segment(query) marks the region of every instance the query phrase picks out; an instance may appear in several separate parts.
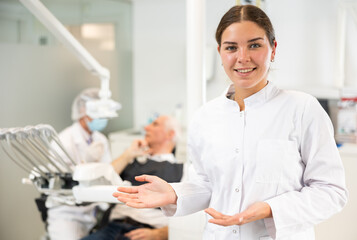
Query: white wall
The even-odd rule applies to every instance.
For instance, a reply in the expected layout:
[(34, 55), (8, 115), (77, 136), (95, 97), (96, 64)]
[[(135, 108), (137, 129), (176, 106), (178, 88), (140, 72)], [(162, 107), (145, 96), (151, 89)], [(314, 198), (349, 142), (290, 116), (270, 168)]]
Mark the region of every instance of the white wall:
[(155, 112), (162, 113), (172, 113), (177, 103), (185, 104), (185, 45), (185, 1), (175, 0), (164, 1), (160, 0), (134, 0), (133, 3), (133, 62), (134, 70), (133, 74), (134, 82), (134, 106), (135, 126), (139, 127), (145, 125), (151, 113)]
[[(307, 1), (309, 0), (290, 1), (272, 0), (267, 3), (267, 11), (275, 28), (278, 44), (276, 62), (272, 65), (275, 69), (272, 73), (272, 78), (281, 86), (285, 88), (292, 88), (304, 90), (319, 97), (338, 97), (338, 90), (334, 86), (336, 80), (338, 76), (338, 39), (339, 35), (338, 16), (338, 9), (344, 1), (340, 0), (331, 0), (327, 2), (323, 0)], [(351, 78), (351, 74), (357, 66), (356, 62), (347, 61), (348, 65), (349, 78), (346, 80), (349, 86), (357, 85), (355, 79)], [(347, 46), (348, 52), (352, 52), (357, 53), (357, 48), (350, 42)], [(356, 35), (350, 34), (352, 26), (350, 23), (348, 39), (350, 41), (354, 41)], [(353, 27), (357, 30), (357, 24)]]

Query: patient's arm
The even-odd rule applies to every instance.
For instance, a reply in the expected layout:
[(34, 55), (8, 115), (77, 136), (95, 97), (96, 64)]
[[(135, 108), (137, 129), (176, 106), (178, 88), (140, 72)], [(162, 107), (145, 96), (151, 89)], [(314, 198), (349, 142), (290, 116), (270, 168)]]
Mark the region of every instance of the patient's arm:
[(143, 140), (134, 140), (129, 148), (125, 150), (123, 154), (116, 159), (112, 161), (112, 165), (115, 171), (119, 174), (123, 173), (122, 172), (129, 163), (134, 160), (134, 158), (148, 154), (148, 152), (147, 143)]
[(111, 165), (112, 165), (116, 173), (117, 172), (118, 174), (122, 174), (121, 173), (133, 158), (131, 158), (131, 157), (127, 151), (129, 150), (126, 150), (123, 154), (116, 159), (112, 161)]
[(166, 227), (155, 229), (144, 228), (140, 228), (130, 231), (124, 235), (130, 239), (145, 240), (167, 240), (168, 238), (168, 228), (166, 225)]

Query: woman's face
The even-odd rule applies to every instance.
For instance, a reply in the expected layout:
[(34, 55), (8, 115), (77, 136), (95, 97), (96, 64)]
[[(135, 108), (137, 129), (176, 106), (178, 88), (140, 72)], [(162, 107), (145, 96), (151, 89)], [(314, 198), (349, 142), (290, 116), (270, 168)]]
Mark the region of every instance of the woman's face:
[(224, 30), (221, 40), (221, 47), (218, 47), (224, 69), (226, 73), (237, 89), (248, 90), (251, 92), (257, 92), (266, 86), (268, 72), (271, 60), (274, 59), (276, 45), (276, 41), (274, 47), (271, 46), (264, 30), (255, 23), (250, 21), (243, 21), (239, 23), (233, 23)]

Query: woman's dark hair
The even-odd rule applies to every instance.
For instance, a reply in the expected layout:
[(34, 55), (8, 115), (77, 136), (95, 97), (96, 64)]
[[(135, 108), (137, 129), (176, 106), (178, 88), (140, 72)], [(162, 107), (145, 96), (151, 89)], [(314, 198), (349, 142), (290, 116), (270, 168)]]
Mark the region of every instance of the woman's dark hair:
[(275, 39), (275, 34), (274, 29), (269, 18), (264, 11), (257, 7), (252, 5), (238, 5), (231, 8), (222, 18), (217, 28), (216, 33), (216, 40), (219, 46), (221, 46), (221, 41), (222, 35), (225, 29), (234, 23), (238, 23), (244, 21), (250, 21), (255, 23), (264, 30), (269, 40), (270, 44), (273, 48)]

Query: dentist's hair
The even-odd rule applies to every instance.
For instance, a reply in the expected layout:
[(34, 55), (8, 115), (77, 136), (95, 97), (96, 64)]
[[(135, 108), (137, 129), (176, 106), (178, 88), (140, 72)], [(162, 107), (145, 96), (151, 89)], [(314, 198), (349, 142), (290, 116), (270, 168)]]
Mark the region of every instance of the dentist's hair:
[(225, 30), (229, 26), (234, 23), (239, 23), (243, 21), (250, 21), (255, 23), (264, 30), (267, 37), (272, 48), (274, 46), (275, 36), (275, 32), (271, 22), (269, 18), (264, 11), (257, 7), (252, 5), (237, 5), (228, 10), (222, 18), (217, 28), (216, 33), (216, 40), (220, 48), (221, 44), (222, 35)]
[(83, 117), (86, 116), (86, 102), (90, 100), (99, 99), (99, 91), (101, 91), (97, 88), (87, 88), (89, 89), (85, 89), (81, 92), (77, 96), (74, 100), (72, 106), (72, 112), (71, 117), (73, 121), (77, 121)]

